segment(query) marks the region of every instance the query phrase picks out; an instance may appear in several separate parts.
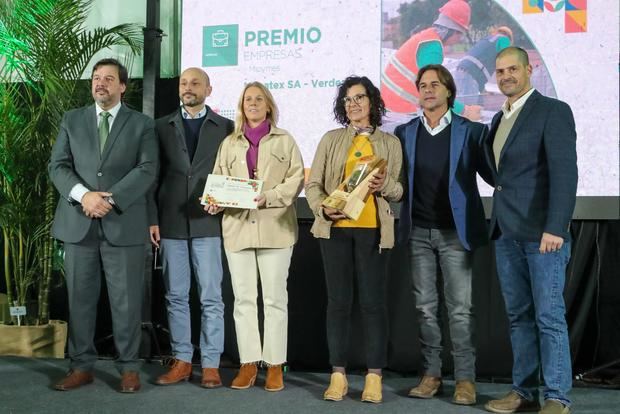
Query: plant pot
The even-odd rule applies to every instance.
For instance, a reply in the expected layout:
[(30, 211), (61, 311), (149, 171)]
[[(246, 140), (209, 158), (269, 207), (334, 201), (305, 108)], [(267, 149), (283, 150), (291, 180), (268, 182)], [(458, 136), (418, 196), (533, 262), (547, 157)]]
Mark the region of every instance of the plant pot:
[(45, 325), (25, 326), (0, 325), (0, 355), (5, 355), (40, 358), (64, 358), (64, 354), (67, 337), (67, 323), (59, 320), (50, 320), (49, 324)]

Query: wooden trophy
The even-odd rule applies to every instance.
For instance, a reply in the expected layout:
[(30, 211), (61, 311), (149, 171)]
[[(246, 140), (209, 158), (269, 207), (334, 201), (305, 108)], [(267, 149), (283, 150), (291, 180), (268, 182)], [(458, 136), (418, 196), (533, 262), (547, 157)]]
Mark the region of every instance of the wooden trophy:
[(361, 214), (367, 199), (371, 192), (369, 188), (369, 182), (375, 173), (384, 172), (387, 164), (386, 160), (370, 155), (359, 159), (350, 175), (322, 202), (323, 206), (338, 210), (351, 220), (357, 220)]

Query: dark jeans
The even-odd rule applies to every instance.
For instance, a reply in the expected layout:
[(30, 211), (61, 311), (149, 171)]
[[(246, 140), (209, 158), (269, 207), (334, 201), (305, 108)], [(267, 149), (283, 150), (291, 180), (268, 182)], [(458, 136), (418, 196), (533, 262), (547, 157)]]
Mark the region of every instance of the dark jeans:
[(332, 228), (330, 239), (320, 239), (320, 246), (323, 260), (328, 299), (326, 327), (331, 366), (343, 367), (347, 365), (347, 356), (349, 345), (351, 312), (354, 294), (354, 281), (357, 282), (358, 294), (361, 311), (366, 349), (366, 361), (368, 369), (380, 369), (387, 365), (387, 347), (388, 323), (386, 301), (386, 281), (389, 250), (379, 251), (379, 229), (347, 228)]

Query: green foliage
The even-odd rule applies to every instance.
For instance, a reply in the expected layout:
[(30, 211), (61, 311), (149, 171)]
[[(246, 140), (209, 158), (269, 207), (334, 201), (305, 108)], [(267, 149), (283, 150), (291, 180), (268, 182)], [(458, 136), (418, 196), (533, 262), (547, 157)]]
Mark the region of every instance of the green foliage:
[(140, 25), (124, 24), (109, 28), (86, 30), (84, 25), (93, 0), (3, 0), (0, 4), (0, 226), (3, 242), (3, 266), (7, 287), (7, 294), (11, 303), (23, 305), (30, 299), (37, 298), (38, 314), (33, 322), (46, 323), (48, 318), (48, 299), (54, 249), (50, 231), (57, 196), (47, 173), (47, 163), (62, 115), (67, 109), (87, 103), (90, 98), (84, 96), (79, 79), (89, 69), (88, 65), (95, 53), (108, 47), (120, 45), (128, 47), (131, 53), (138, 54), (142, 48), (142, 31)]

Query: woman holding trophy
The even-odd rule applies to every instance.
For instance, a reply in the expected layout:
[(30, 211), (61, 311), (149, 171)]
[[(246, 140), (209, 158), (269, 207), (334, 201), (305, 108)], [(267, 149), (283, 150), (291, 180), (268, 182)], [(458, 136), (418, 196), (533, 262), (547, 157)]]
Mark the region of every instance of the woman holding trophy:
[[(223, 208), (222, 228), (224, 247), (229, 267), (234, 295), (234, 317), (241, 367), (231, 386), (236, 389), (246, 389), (255, 384), (259, 362), (268, 366), (265, 387), (266, 391), (279, 391), (284, 388), (282, 370), (282, 364), (286, 362), (287, 351), (288, 309), (287, 277), (294, 244), (297, 240), (298, 230), (295, 208), (295, 201), (303, 186), (304, 172), (302, 157), (293, 137), (286, 131), (277, 127), (278, 109), (271, 93), (261, 82), (251, 82), (245, 86), (238, 103), (235, 131), (222, 142), (215, 163), (214, 174), (262, 180), (262, 192), (255, 198), (257, 209)], [(257, 302), (259, 277), (261, 283), (264, 308), (264, 339), (262, 345), (259, 330)], [(204, 207), (210, 214), (218, 214), (222, 209), (216, 204), (210, 204)]]
[(389, 249), (394, 246), (394, 217), (388, 202), (400, 200), (403, 188), (399, 180), (402, 161), (401, 145), (397, 138), (379, 129), (385, 109), (379, 90), (367, 77), (350, 76), (339, 88), (334, 104), (334, 117), (344, 127), (326, 133), (319, 143), (305, 190), (307, 199), (315, 217), (311, 232), (319, 241), (324, 267), (328, 298), (326, 327), (330, 361), (333, 370), (329, 387), (324, 394), (324, 400), (339, 401), (347, 394), (348, 386), (346, 376), (347, 354), (349, 347), (350, 318), (355, 284), (357, 286), (365, 337), (367, 373), (361, 401), (377, 403), (382, 401), (382, 368), (387, 365), (387, 346), (388, 326), (386, 302), (386, 281)]

